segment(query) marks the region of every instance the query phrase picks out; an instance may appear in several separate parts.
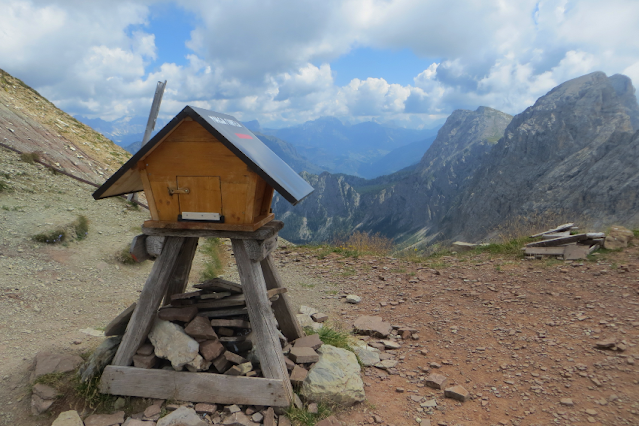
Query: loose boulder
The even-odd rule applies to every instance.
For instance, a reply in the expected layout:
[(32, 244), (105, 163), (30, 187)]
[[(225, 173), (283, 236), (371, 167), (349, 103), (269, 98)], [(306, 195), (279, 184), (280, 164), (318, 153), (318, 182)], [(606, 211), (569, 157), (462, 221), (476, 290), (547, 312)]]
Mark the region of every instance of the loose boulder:
[(155, 355), (160, 358), (169, 359), (174, 369), (180, 371), (184, 366), (193, 362), (199, 357), (199, 343), (187, 335), (181, 327), (173, 323), (157, 319), (148, 337), (155, 349)]
[(360, 375), (360, 367), (355, 354), (347, 350), (324, 344), (318, 351), (320, 358), (310, 371), (307, 377), (302, 384), (301, 393), (308, 401), (317, 402), (330, 402), (342, 405), (349, 406), (365, 400), (365, 394), (363, 382)]
[(628, 247), (628, 245), (634, 238), (634, 233), (630, 230), (622, 226), (612, 226), (605, 239), (604, 244), (604, 248), (612, 250), (617, 249), (624, 248)]

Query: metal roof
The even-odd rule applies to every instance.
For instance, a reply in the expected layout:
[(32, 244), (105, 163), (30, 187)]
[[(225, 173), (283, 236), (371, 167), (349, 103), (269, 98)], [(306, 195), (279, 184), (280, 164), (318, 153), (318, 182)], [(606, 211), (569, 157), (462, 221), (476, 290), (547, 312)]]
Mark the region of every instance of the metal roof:
[(100, 199), (129, 193), (143, 191), (143, 185), (136, 167), (138, 161), (145, 157), (171, 131), (186, 117), (190, 117), (201, 125), (243, 161), (288, 201), (294, 205), (310, 194), (314, 189), (289, 166), (239, 121), (232, 116), (196, 107), (187, 106), (177, 115), (98, 189), (93, 194), (94, 199)]

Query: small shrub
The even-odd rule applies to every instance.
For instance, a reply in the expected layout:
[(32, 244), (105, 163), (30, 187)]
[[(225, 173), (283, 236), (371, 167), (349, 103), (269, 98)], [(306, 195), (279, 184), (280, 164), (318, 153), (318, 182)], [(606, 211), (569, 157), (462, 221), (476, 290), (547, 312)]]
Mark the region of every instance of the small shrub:
[(89, 226), (89, 222), (86, 216), (82, 215), (77, 218), (77, 219), (74, 225), (77, 240), (82, 240), (86, 238), (88, 234)]
[(22, 161), (27, 163), (32, 164), (35, 162), (40, 160), (40, 156), (39, 153), (35, 152), (30, 152), (32, 153), (22, 153), (20, 157)]
[(82, 400), (88, 407), (94, 410), (104, 410), (112, 407), (117, 397), (109, 394), (104, 394), (99, 391), (99, 385), (101, 377), (101, 374), (97, 374), (85, 382), (81, 382), (79, 376), (75, 374), (75, 384), (74, 389), (76, 396)]
[(371, 235), (364, 232), (356, 231), (344, 240), (336, 239), (334, 244), (338, 250), (335, 251), (348, 257), (355, 257), (366, 254), (382, 256), (388, 255), (393, 248), (393, 244), (392, 239), (385, 237), (378, 233)]
[(0, 193), (5, 191), (9, 189), (10, 188), (7, 182), (0, 180)]
[(128, 244), (116, 254), (115, 259), (119, 262), (126, 265), (131, 265), (136, 263), (136, 262), (130, 252), (130, 245)]
[(331, 407), (323, 403), (318, 403), (318, 413), (316, 414), (311, 413), (305, 408), (301, 409), (297, 408), (292, 404), (286, 414), (294, 426), (314, 426), (318, 422), (330, 416), (332, 413)]
[(34, 241), (49, 244), (56, 244), (64, 242), (67, 237), (66, 232), (63, 228), (59, 228), (49, 232), (37, 234), (32, 237)]
[(222, 241), (218, 238), (207, 238), (201, 248), (200, 251), (205, 255), (206, 259), (204, 265), (204, 269), (201, 273), (201, 279), (204, 281), (211, 279), (216, 278), (223, 273), (224, 267), (223, 261), (225, 254)]

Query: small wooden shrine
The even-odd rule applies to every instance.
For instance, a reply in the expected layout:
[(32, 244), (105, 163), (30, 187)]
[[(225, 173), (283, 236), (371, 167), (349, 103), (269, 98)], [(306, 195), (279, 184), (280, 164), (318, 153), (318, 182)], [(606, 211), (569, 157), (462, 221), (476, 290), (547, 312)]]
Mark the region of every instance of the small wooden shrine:
[(97, 199), (143, 191), (147, 198), (152, 219), (144, 223), (145, 227), (181, 229), (205, 229), (253, 231), (274, 218), (270, 208), (274, 189), (294, 205), (314, 190), (283, 161), (237, 120), (230, 116), (194, 107), (187, 106), (92, 195)]
[[(282, 289), (282, 284), (270, 253), (277, 245), (277, 235), (284, 223), (275, 220), (270, 206), (275, 189), (289, 202), (296, 205), (314, 189), (234, 117), (198, 108), (187, 106), (93, 194), (95, 200), (143, 190), (147, 198), (152, 219), (143, 223), (143, 236), (165, 237), (163, 247), (144, 286), (112, 363), (103, 372), (100, 390), (105, 393), (142, 397), (228, 404), (232, 403), (277, 406), (289, 406), (293, 395), (276, 325), (290, 342), (304, 335), (284, 293), (270, 305), (267, 290)], [(171, 303), (171, 296), (185, 292), (199, 237), (230, 238), (237, 266), (263, 378), (232, 376), (202, 372), (184, 372), (131, 367), (133, 358), (151, 330), (160, 305)]]

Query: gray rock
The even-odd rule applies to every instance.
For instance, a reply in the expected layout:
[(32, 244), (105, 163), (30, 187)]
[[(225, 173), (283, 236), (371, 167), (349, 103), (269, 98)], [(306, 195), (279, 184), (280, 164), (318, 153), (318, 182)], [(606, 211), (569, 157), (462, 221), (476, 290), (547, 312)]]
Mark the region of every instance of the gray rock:
[(48, 410), (55, 401), (59, 393), (56, 389), (50, 386), (38, 383), (33, 386), (33, 392), (31, 402), (31, 409), (33, 415), (39, 415), (43, 413)]
[(452, 387), (445, 389), (444, 394), (445, 397), (454, 399), (462, 402), (466, 401), (469, 397), (469, 392), (465, 388), (460, 385), (457, 385)]
[(149, 335), (149, 339), (152, 343), (155, 349), (155, 355), (161, 358), (170, 360), (173, 368), (179, 371), (186, 365), (195, 361), (197, 357), (202, 358), (198, 356), (199, 346), (198, 342), (188, 336), (180, 326), (170, 322), (157, 319)]
[(114, 336), (105, 339), (91, 355), (87, 361), (82, 366), (79, 371), (81, 382), (85, 382), (91, 379), (95, 374), (100, 374), (105, 367), (111, 362), (118, 348), (122, 338), (122, 336)]
[(71, 355), (57, 354), (46, 352), (39, 352), (35, 358), (35, 367), (31, 377), (31, 381), (43, 375), (53, 373), (66, 373), (74, 371), (80, 365), (85, 361), (82, 358), (76, 355)]
[(318, 351), (321, 357), (311, 370), (302, 385), (301, 393), (308, 401), (317, 402), (328, 401), (342, 405), (349, 406), (366, 399), (362, 380), (360, 374), (360, 367), (354, 354), (350, 351), (325, 344)]
[(363, 299), (359, 296), (351, 294), (352, 295), (347, 295), (347, 297), (345, 299), (347, 303), (355, 304), (359, 304), (362, 300)]
[(62, 412), (56, 419), (51, 426), (85, 426), (77, 411), (72, 410), (70, 411)]
[(208, 424), (200, 418), (197, 414), (194, 409), (182, 406), (177, 409), (166, 416), (162, 418), (157, 422), (157, 426), (208, 426)]
[(252, 422), (250, 417), (241, 412), (237, 412), (225, 417), (221, 424), (225, 426), (252, 426), (256, 425)]
[(379, 350), (371, 347), (360, 340), (356, 340), (362, 344), (356, 344), (350, 345), (362, 364), (365, 366), (373, 366), (380, 362)]

